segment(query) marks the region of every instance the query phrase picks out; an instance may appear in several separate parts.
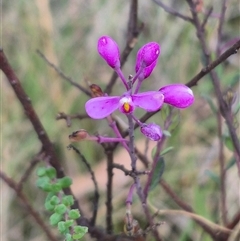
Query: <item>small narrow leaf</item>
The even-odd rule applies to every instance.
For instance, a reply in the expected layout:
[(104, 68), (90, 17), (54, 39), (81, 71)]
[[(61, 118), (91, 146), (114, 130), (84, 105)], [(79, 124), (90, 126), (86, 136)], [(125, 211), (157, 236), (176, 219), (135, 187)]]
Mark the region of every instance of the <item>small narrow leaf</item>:
[(158, 184), (163, 174), (165, 167), (165, 162), (163, 157), (160, 157), (158, 161), (157, 162), (156, 168), (154, 170), (152, 179), (150, 187), (150, 190), (153, 190)]

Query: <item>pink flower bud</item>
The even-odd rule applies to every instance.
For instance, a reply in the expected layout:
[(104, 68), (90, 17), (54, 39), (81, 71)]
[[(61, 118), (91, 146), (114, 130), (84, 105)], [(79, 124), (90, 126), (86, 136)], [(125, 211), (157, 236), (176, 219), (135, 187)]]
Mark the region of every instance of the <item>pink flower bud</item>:
[(97, 48), (99, 53), (103, 59), (107, 62), (110, 67), (115, 68), (120, 68), (120, 52), (117, 44), (113, 39), (108, 36), (103, 36), (98, 40), (98, 44)]
[(163, 134), (161, 129), (160, 126), (157, 125), (153, 123), (149, 123), (151, 124), (144, 124), (142, 125), (140, 131), (141, 129), (142, 134), (146, 136), (148, 138), (153, 141), (157, 141), (161, 140)]
[(144, 68), (149, 66), (155, 62), (160, 54), (160, 46), (158, 43), (154, 42), (149, 42), (140, 48), (137, 54), (136, 60), (136, 64), (135, 69), (138, 70), (139, 70), (140, 67), (142, 67)]
[[(144, 68), (142, 72), (139, 74), (138, 79), (141, 81), (149, 77), (150, 75), (154, 69), (157, 63), (157, 60), (155, 60), (152, 64)], [(138, 71), (140, 66), (136, 66), (135, 68), (136, 74)]]
[(164, 96), (164, 102), (178, 108), (186, 108), (193, 104), (194, 100), (194, 96), (192, 91), (190, 88), (183, 84), (170, 84), (159, 89), (159, 90)]

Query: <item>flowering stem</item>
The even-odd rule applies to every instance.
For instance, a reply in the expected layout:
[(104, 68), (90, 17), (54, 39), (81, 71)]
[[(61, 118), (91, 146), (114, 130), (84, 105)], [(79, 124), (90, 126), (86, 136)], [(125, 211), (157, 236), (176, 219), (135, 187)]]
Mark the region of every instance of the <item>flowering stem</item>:
[(135, 82), (136, 81), (143, 70), (144, 69), (142, 65), (141, 66), (136, 74), (133, 78), (132, 81), (134, 85)]
[(123, 138), (117, 138), (119, 137), (115, 138), (110, 137), (98, 136), (91, 136), (87, 138), (89, 139), (87, 140), (96, 141), (100, 143), (116, 142), (124, 143), (129, 141)]
[(129, 88), (126, 80), (121, 69), (119, 68), (115, 68), (115, 70), (118, 75), (122, 81), (128, 91)]
[(127, 140), (122, 138), (122, 137), (121, 133), (120, 133), (115, 121), (113, 120), (111, 116), (108, 116), (107, 118), (109, 125), (113, 130), (116, 135), (119, 139), (126, 140), (122, 142), (121, 141), (122, 146), (129, 152), (129, 148), (127, 144), (126, 143)]
[(136, 88), (134, 92), (134, 94), (137, 94), (139, 90), (142, 83), (142, 80), (138, 80), (138, 82)]
[(135, 154), (134, 145), (134, 129), (133, 116), (130, 114), (127, 115), (127, 116), (129, 124), (129, 139), (130, 137), (129, 144), (129, 151), (130, 149), (129, 153), (131, 158), (131, 163), (132, 171), (135, 172), (136, 170), (136, 163), (137, 159)]

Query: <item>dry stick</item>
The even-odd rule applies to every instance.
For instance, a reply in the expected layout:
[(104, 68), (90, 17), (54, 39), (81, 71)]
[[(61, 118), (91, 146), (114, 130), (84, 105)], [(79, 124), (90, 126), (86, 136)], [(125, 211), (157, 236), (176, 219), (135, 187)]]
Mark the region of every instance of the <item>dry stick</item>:
[(76, 87), (88, 96), (92, 97), (91, 96), (91, 93), (85, 88), (74, 81), (69, 77), (64, 74), (61, 70), (48, 60), (46, 56), (39, 50), (37, 50), (37, 52), (42, 59), (51, 67), (58, 73), (60, 77), (72, 84), (72, 85)]
[(98, 208), (99, 204), (99, 191), (97, 182), (95, 176), (95, 174), (92, 169), (90, 164), (88, 162), (84, 155), (82, 155), (82, 153), (76, 147), (71, 144), (67, 147), (70, 149), (72, 149), (78, 154), (82, 161), (86, 166), (91, 176), (91, 178), (93, 182), (94, 186), (94, 190), (95, 198), (93, 204), (93, 214), (90, 222), (92, 226), (94, 226), (96, 221)]
[(193, 23), (193, 19), (178, 12), (174, 9), (166, 5), (159, 0), (153, 0), (156, 4), (160, 6), (163, 10), (167, 11), (166, 12), (171, 14), (182, 19), (191, 23)]
[(29, 212), (31, 216), (35, 219), (36, 223), (40, 226), (48, 238), (49, 240), (54, 241), (58, 241), (58, 240), (51, 232), (48, 227), (48, 225), (46, 225), (40, 216), (31, 205), (28, 200), (26, 196), (23, 194), (21, 190), (19, 190), (19, 186), (10, 178), (2, 172), (0, 170), (0, 178), (11, 188), (15, 191), (17, 196), (22, 202), (25, 206), (28, 213)]
[(212, 5), (207, 11), (205, 14), (205, 17), (202, 22), (201, 28), (204, 29), (211, 14), (213, 10), (213, 9)]
[(68, 127), (72, 126), (71, 125), (71, 120), (73, 119), (77, 119), (81, 120), (85, 119), (90, 118), (88, 115), (84, 114), (76, 114), (70, 115), (63, 113), (65, 112), (62, 112), (58, 113), (58, 114), (56, 118), (56, 120), (65, 119)]
[[(228, 224), (227, 215), (226, 194), (226, 172), (225, 167), (224, 148), (224, 144), (222, 136), (222, 122), (221, 113), (219, 110), (217, 114), (218, 129), (219, 149), (219, 156), (220, 176), (220, 186), (221, 194), (220, 192), (221, 198), (221, 208), (220, 206), (222, 217), (222, 221), (225, 226)], [(226, 0), (222, 0), (222, 8), (220, 17), (219, 21), (218, 32), (218, 38), (216, 50), (216, 56), (219, 57), (220, 53), (220, 46), (222, 38), (222, 33), (223, 25), (225, 17), (226, 5)]]
[(111, 147), (111, 145), (102, 144), (103, 148), (104, 148), (107, 159), (107, 190), (106, 209), (106, 230), (108, 234), (111, 234), (113, 231), (113, 220), (112, 222), (113, 208), (112, 202), (113, 194), (112, 190), (113, 188), (113, 151)]
[(232, 55), (237, 53), (240, 48), (240, 40), (239, 40), (234, 44), (222, 54), (221, 54), (217, 59), (210, 63), (205, 67), (195, 76), (188, 82), (185, 84), (189, 87), (192, 87), (196, 85), (197, 85), (198, 81), (201, 79), (216, 67), (220, 64), (222, 63), (228, 58)]
[(29, 166), (24, 173), (21, 178), (19, 182), (18, 183), (18, 189), (19, 191), (23, 189), (22, 188), (25, 181), (26, 182), (28, 178), (32, 172), (37, 163), (41, 160), (41, 153), (40, 153), (34, 157), (30, 162), (30, 165)]
[(225, 13), (227, 8), (226, 6), (227, 0), (222, 0), (221, 14), (220, 15), (218, 29), (218, 37), (216, 50), (217, 58), (220, 55), (221, 49), (222, 32), (222, 31), (225, 18)]
[[(143, 24), (142, 23), (139, 27), (137, 19), (138, 21), (137, 15), (138, 11), (137, 6), (138, 8), (138, 0), (131, 0), (131, 4), (129, 17), (128, 30), (128, 37), (126, 45), (122, 53), (121, 54), (121, 66), (123, 67), (130, 53), (134, 47), (137, 42), (138, 35), (139, 35), (143, 28)], [(105, 93), (110, 94), (112, 91), (112, 89), (116, 82), (118, 76), (116, 72), (114, 72), (111, 78), (104, 91)]]

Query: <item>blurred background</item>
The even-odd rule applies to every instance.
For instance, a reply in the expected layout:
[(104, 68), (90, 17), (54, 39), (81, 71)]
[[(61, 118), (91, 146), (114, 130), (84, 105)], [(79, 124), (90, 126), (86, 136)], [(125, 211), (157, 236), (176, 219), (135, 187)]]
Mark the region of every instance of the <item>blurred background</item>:
[[(114, 72), (98, 55), (96, 47), (98, 38), (102, 35), (108, 35), (115, 39), (122, 51), (126, 43), (130, 1), (124, 0), (115, 1), (105, 0), (36, 0), (32, 1), (12, 0), (2, 2), (2, 47), (21, 82), (57, 151), (67, 173), (73, 180), (73, 191), (87, 212), (91, 216), (91, 200), (93, 188), (90, 176), (77, 156), (65, 147), (69, 144), (68, 135), (79, 129), (85, 129), (92, 133), (112, 135), (111, 131), (104, 120), (74, 120), (69, 128), (64, 120), (55, 120), (60, 111), (68, 114), (85, 113), (84, 105), (88, 97), (61, 77), (35, 51), (40, 50), (50, 62), (55, 65), (74, 81), (86, 87), (86, 80), (104, 88)], [(166, 167), (163, 177), (183, 199), (193, 207), (197, 213), (217, 223), (221, 223), (218, 152), (219, 142), (217, 135), (216, 99), (209, 76), (205, 76), (193, 90), (195, 97), (195, 103), (189, 109), (179, 111), (180, 121), (164, 147), (174, 146), (173, 150), (165, 156)], [(139, 23), (144, 22), (144, 28), (138, 39), (137, 43), (123, 69), (124, 75), (134, 74), (135, 56), (138, 49), (147, 42), (155, 41), (161, 44), (161, 54), (158, 64), (153, 73), (143, 84), (142, 90), (154, 90), (171, 83), (186, 83), (199, 72), (204, 64), (201, 50), (192, 25), (167, 13), (152, 1), (139, 0)], [(2, 85), (1, 97), (2, 105), (2, 146), (1, 150), (2, 170), (16, 181), (20, 180), (21, 176), (35, 154), (39, 152), (41, 145), (31, 124), (24, 114), (23, 110), (5, 76), (1, 73)], [(2, 208), (1, 212), (2, 240), (7, 241), (23, 240), (28, 241), (47, 240), (42, 231), (32, 220), (16, 197), (15, 193), (2, 183)], [(211, 240), (194, 222), (184, 217), (169, 216), (158, 219), (167, 223), (160, 228), (161, 235), (167, 240), (176, 241), (198, 240), (206, 241)], [(102, 148), (95, 143), (83, 142), (76, 144), (94, 169), (101, 193), (100, 206), (97, 224), (104, 227), (105, 213), (106, 164)], [(227, 167), (227, 214), (229, 221), (240, 208), (240, 183), (230, 144), (225, 142), (229, 145), (224, 147), (225, 163)], [(123, 223), (124, 203), (132, 179), (124, 176), (120, 171), (115, 171), (114, 180), (114, 233), (122, 232)], [(237, 95), (233, 110), (239, 109), (239, 54), (231, 57), (216, 69), (221, 79), (222, 92), (226, 92), (229, 88)], [(230, 47), (229, 43), (240, 35), (240, 24), (239, 1), (231, 0), (227, 4), (226, 20), (223, 27), (222, 52)], [(219, 0), (206, 1), (203, 7), (204, 12), (210, 5), (214, 6), (212, 15), (209, 19), (206, 32), (208, 48), (213, 52), (216, 48), (218, 19), (220, 8)], [(43, 205), (46, 194), (35, 187), (36, 176), (34, 171), (23, 188), (33, 205), (46, 220), (49, 215), (44, 209)], [(177, 205), (170, 199), (159, 185), (151, 194), (149, 202), (161, 209), (178, 209)], [(190, 16), (189, 8), (185, 1), (164, 1), (181, 13)], [(129, 156), (119, 147), (114, 161), (129, 166)], [(146, 225), (142, 215), (138, 199), (133, 205), (133, 214), (139, 221), (142, 226)], [(145, 139), (136, 131), (136, 144), (143, 153), (145, 149)], [(119, 79), (111, 93), (118, 96), (125, 90)], [(163, 125), (163, 117), (159, 114), (150, 120)], [(229, 141), (227, 127), (223, 124), (223, 137)], [(116, 111), (116, 116), (123, 124), (128, 122)], [(155, 143), (149, 143), (149, 158)], [(87, 235), (84, 240), (92, 240)], [(200, 17), (204, 19), (204, 14), (200, 13)], [(144, 112), (138, 112), (139, 118)], [(235, 118), (238, 127), (239, 118)]]

